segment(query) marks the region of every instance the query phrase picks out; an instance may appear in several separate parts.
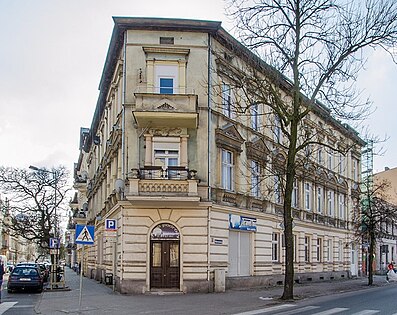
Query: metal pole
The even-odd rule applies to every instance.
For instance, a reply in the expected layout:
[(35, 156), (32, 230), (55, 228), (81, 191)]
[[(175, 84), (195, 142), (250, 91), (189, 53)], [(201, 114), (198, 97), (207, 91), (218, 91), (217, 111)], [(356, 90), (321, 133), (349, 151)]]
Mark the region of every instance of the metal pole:
[(117, 263), (117, 235), (113, 244), (113, 271), (112, 288), (114, 292), (116, 288), (116, 281)]
[(85, 245), (82, 245), (82, 251), (81, 258), (80, 277), (80, 284), (79, 301), (79, 314), (81, 311), (82, 297), (82, 293), (83, 275), (83, 265), (84, 253), (84, 249)]

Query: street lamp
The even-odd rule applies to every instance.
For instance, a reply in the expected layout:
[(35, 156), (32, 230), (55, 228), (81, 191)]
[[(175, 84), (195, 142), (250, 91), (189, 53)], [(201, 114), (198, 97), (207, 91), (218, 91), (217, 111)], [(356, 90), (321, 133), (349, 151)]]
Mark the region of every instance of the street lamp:
[(52, 274), (51, 281), (51, 290), (52, 288), (52, 284), (56, 282), (58, 282), (58, 267), (57, 269), (58, 261), (58, 255), (59, 241), (58, 228), (57, 207), (57, 176), (56, 178), (57, 173), (52, 171), (47, 170), (45, 169), (30, 165), (29, 168), (30, 169), (35, 171), (48, 173), (53, 175), (54, 183), (54, 214), (55, 218), (54, 231), (54, 235), (58, 242), (56, 246), (56, 252), (55, 256), (51, 256), (55, 258), (53, 259), (52, 260), (52, 269), (53, 269), (51, 273)]

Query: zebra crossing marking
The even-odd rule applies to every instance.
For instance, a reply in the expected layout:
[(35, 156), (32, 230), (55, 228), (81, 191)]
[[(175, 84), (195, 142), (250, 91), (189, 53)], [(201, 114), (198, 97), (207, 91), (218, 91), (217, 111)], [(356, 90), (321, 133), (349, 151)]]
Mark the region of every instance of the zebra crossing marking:
[(5, 313), (5, 312), (16, 304), (18, 303), (16, 302), (2, 302), (0, 305), (0, 315)]

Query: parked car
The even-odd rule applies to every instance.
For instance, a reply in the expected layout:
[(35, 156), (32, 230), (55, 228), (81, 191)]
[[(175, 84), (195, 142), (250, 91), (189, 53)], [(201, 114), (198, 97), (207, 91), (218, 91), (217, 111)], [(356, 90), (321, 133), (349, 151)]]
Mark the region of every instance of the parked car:
[(38, 268), (33, 266), (16, 266), (10, 274), (8, 280), (7, 289), (8, 287), (8, 292), (12, 292), (19, 289), (21, 290), (32, 289), (36, 290), (39, 292), (43, 292), (43, 279)]

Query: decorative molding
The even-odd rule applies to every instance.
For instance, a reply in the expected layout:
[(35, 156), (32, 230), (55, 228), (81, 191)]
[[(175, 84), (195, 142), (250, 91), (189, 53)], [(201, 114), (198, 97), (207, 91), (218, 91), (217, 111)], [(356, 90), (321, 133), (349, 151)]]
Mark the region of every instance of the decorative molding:
[(227, 125), (221, 128), (217, 128), (215, 131), (215, 137), (216, 145), (221, 148), (227, 149), (235, 152), (239, 153), (243, 152), (241, 147), (245, 140), (244, 139), (240, 134), (237, 129), (235, 125), (229, 124), (227, 124)]
[(148, 131), (148, 133), (154, 136), (179, 136), (182, 134), (183, 130), (183, 128), (177, 128), (164, 127), (160, 128), (150, 128)]
[(169, 104), (165, 102), (163, 104), (157, 107), (157, 109), (162, 110), (176, 110), (176, 108)]

